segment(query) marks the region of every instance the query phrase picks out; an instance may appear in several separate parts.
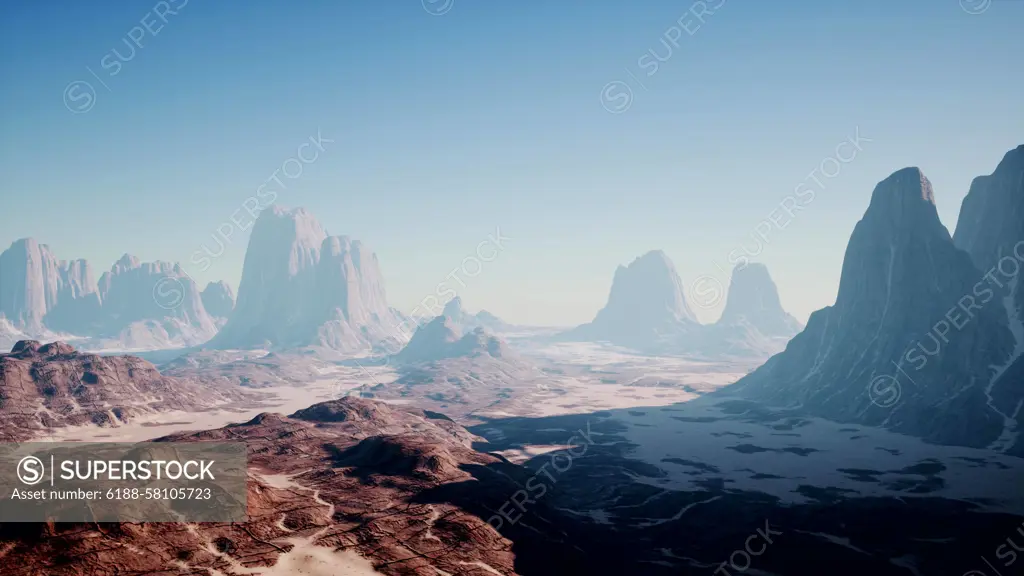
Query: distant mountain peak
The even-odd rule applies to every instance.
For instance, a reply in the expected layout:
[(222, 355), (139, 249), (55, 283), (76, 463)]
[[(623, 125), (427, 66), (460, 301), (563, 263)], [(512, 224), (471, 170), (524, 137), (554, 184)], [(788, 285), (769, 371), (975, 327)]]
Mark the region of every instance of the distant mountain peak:
[(118, 261), (113, 264), (111, 268), (112, 273), (122, 270), (128, 270), (138, 268), (141, 264), (139, 258), (125, 252)]
[[(811, 314), (805, 329), (768, 362), (726, 390), (783, 406), (797, 406), (808, 414), (838, 421), (883, 426), (935, 442), (984, 447), (1013, 445), (1017, 424), (1012, 420), (1022, 402), (1019, 375), (1000, 389), (997, 376), (1014, 358), (1014, 336), (994, 284), (988, 285), (968, 254), (957, 247), (936, 214), (932, 186), (918, 168), (904, 168), (876, 185), (868, 208), (852, 232), (844, 257), (836, 304)], [(969, 194), (961, 217), (963, 242), (981, 248), (980, 255), (991, 260), (1019, 239), (1024, 223), (1020, 201), (1023, 170), (997, 177)]]
[(559, 337), (567, 340), (605, 341), (632, 348), (651, 351), (657, 348), (674, 347), (670, 343), (680, 335), (700, 328), (696, 318), (686, 301), (680, 278), (673, 263), (662, 250), (652, 250), (633, 260), (628, 266), (617, 266), (613, 279), (612, 285), (606, 305), (598, 312), (593, 321), (571, 330)]
[(891, 210), (904, 209), (911, 209), (920, 204), (927, 204), (934, 208), (935, 204), (933, 187), (930, 181), (918, 167), (908, 167), (895, 172), (877, 184), (873, 192), (868, 210), (877, 209), (887, 209)]
[(379, 340), (385, 339), (388, 331), (399, 324), (387, 304), (383, 280), (376, 255), (362, 243), (347, 236), (330, 236), (308, 209), (291, 209), (275, 206), (260, 214), (251, 232), (234, 310), (212, 345), (219, 348), (243, 348), (262, 347), (267, 343), (278, 348), (321, 346), (341, 351), (363, 351)]
[(201, 293), (201, 299), (204, 307), (211, 316), (217, 318), (225, 318), (229, 316), (234, 307), (235, 301), (234, 293), (229, 285), (223, 281), (217, 281), (215, 282), (209, 282), (206, 287)]
[(737, 265), (733, 270), (724, 310), (718, 324), (736, 324), (742, 322), (760, 331), (763, 335), (773, 337), (777, 336), (790, 337), (800, 330), (800, 323), (783, 309), (776, 286), (764, 264), (751, 262), (746, 264)]
[(462, 300), (460, 296), (456, 296), (447, 302), (442, 312), (442, 316), (458, 320), (464, 313)]
[(598, 318), (604, 313), (613, 317), (626, 311), (625, 307), (636, 306), (636, 312), (642, 320), (659, 322), (668, 321), (674, 322), (678, 321), (697, 322), (695, 317), (686, 301), (681, 281), (674, 265), (662, 250), (653, 250), (633, 260), (628, 266), (621, 266), (617, 269), (606, 308), (598, 313)]
[(396, 359), (402, 362), (424, 362), (437, 361), (449, 358), (470, 357), (485, 355), (500, 358), (507, 354), (506, 344), (483, 327), (477, 327), (463, 335), (454, 319), (446, 315), (442, 314), (418, 329), (404, 348), (396, 355)]

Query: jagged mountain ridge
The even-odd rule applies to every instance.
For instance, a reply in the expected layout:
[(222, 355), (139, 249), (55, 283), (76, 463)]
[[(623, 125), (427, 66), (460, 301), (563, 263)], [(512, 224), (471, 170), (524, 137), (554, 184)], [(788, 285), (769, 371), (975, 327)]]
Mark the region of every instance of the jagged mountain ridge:
[(805, 329), (791, 340), (786, 350), (724, 391), (771, 403), (790, 406), (807, 413), (843, 422), (879, 425), (936, 442), (987, 448), (1001, 440), (1004, 448), (1013, 444), (1015, 423), (993, 405), (988, 391), (995, 375), (993, 367), (1005, 364), (1016, 346), (1002, 306), (984, 305), (995, 297), (983, 274), (967, 253), (957, 248), (937, 216), (931, 184), (918, 168), (906, 168), (891, 175), (875, 187), (868, 209), (852, 233), (844, 258), (839, 290), (835, 304), (812, 314)]
[(998, 300), (990, 304), (1005, 309), (1007, 323), (1014, 338), (1014, 349), (1011, 357), (997, 368), (997, 373), (986, 392), (992, 399), (991, 404), (1007, 421), (1006, 435), (999, 442), (1016, 455), (1024, 456), (1024, 442), (1012, 440), (1020, 435), (1022, 408), (1024, 404), (1024, 285), (1020, 280), (1021, 269), (1024, 265), (1024, 144), (1006, 153), (992, 174), (975, 178), (963, 203), (953, 238), (954, 244), (968, 253), (986, 277), (992, 279), (989, 287), (996, 291)]
[(176, 264), (158, 261), (147, 264), (127, 253), (97, 280), (89, 263), (84, 260), (61, 261), (56, 258), (48, 246), (27, 238), (15, 242), (0, 255), (0, 315), (20, 334), (35, 337), (49, 337), (59, 333), (89, 348), (152, 348), (194, 345), (208, 340), (216, 331), (216, 325), (204, 308), (197, 286)]
[(787, 342), (804, 327), (783, 309), (776, 286), (764, 264), (748, 262), (736, 266), (733, 270), (722, 315), (714, 324), (702, 326), (698, 338), (684, 344), (687, 349), (698, 351), (706, 357), (715, 358), (740, 357), (768, 357), (783, 350)]

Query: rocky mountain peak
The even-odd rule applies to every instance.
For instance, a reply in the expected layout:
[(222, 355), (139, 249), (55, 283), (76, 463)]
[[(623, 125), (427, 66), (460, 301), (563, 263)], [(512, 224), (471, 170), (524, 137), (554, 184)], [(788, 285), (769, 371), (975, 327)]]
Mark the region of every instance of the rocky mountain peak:
[(949, 237), (949, 234), (939, 219), (934, 200), (934, 193), (930, 182), (920, 169), (912, 167), (899, 170), (877, 184), (873, 191), (869, 205), (862, 219), (865, 227), (871, 227), (874, 234), (895, 236), (905, 238), (920, 235), (935, 235)]
[(229, 285), (226, 282), (220, 281), (208, 283), (206, 287), (201, 294), (202, 303), (208, 314), (216, 318), (227, 318), (230, 314), (234, 307), (235, 301), (234, 293)]
[(507, 348), (503, 341), (482, 327), (478, 327), (463, 335), (454, 319), (442, 314), (418, 329), (404, 348), (395, 357), (402, 362), (427, 362), (459, 357), (472, 357), (482, 355), (488, 355), (496, 358), (507, 356)]
[(933, 188), (930, 181), (918, 167), (907, 167), (893, 173), (877, 185), (872, 195), (871, 204), (873, 206), (879, 203), (890, 204), (895, 202), (912, 204), (916, 202), (922, 202), (935, 205)]
[[(935, 441), (987, 447), (1011, 426), (985, 392), (994, 375), (992, 368), (1006, 363), (1014, 341), (999, 307), (987, 304), (993, 296), (968, 255), (957, 248), (936, 214), (932, 187), (918, 169), (911, 168), (898, 171), (876, 185), (869, 208), (853, 230), (846, 250), (836, 303), (811, 315), (806, 328), (789, 342), (787, 349), (738, 382), (730, 389), (763, 401), (801, 407), (810, 414), (835, 420), (885, 426)], [(888, 394), (898, 389), (895, 403)]]
[(141, 263), (139, 259), (131, 254), (124, 253), (118, 261), (114, 263), (110, 272), (115, 274), (121, 272), (134, 269), (140, 267)]
[(442, 315), (456, 320), (460, 319), (464, 313), (462, 300), (460, 296), (456, 296), (447, 302), (442, 312)]
[(627, 266), (619, 266), (615, 274), (607, 306), (598, 314), (599, 319), (602, 314), (610, 320), (618, 320), (626, 317), (645, 322), (667, 322), (684, 321), (697, 322), (685, 299), (680, 278), (673, 264), (664, 252), (655, 250), (640, 256)]
[(376, 341), (382, 340), (398, 324), (386, 302), (386, 296), (377, 258), (363, 243), (345, 236), (329, 236), (309, 211), (300, 208), (291, 210), (276, 206), (261, 213), (253, 227), (246, 253), (236, 305), (227, 322), (211, 345), (220, 348), (250, 348), (268, 345), (278, 348), (309, 346), (323, 346), (342, 351), (366, 351)]
[(620, 266), (616, 269), (607, 303), (597, 314), (592, 322), (582, 325), (559, 336), (563, 340), (602, 341), (649, 352), (667, 351), (676, 348), (680, 338), (697, 330), (700, 326), (686, 301), (680, 278), (673, 264), (664, 252), (655, 249), (637, 258), (627, 266)]
[(791, 336), (801, 329), (799, 323), (783, 309), (776, 286), (771, 277), (766, 266), (759, 263), (748, 263), (734, 267), (728, 291), (725, 307), (719, 323), (730, 324), (745, 323), (757, 329), (763, 334), (769, 336)]
[[(957, 254), (950, 235), (939, 219), (930, 182), (918, 168), (906, 168), (894, 173), (876, 185), (869, 206), (853, 231), (846, 251), (836, 306), (868, 301), (880, 306), (887, 301), (892, 305), (904, 304), (891, 298), (912, 300), (936, 295), (942, 289), (930, 280), (934, 274), (943, 272), (947, 262), (965, 274), (972, 267), (969, 259)], [(897, 294), (890, 289), (897, 285), (903, 289)], [(907, 289), (916, 286), (916, 292)]]
[(1006, 153), (992, 174), (974, 178), (967, 195), (963, 200), (954, 237), (955, 244), (969, 253), (979, 267), (987, 271), (1004, 255), (1012, 253), (1013, 246), (1024, 239), (1024, 144)]

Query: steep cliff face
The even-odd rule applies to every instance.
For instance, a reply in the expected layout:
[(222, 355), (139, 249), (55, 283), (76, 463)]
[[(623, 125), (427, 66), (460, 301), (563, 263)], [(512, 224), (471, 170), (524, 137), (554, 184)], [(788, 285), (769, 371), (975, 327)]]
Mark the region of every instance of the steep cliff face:
[(854, 230), (846, 251), (836, 304), (813, 313), (805, 329), (790, 342), (786, 350), (727, 390), (762, 400), (792, 406), (813, 414), (837, 420), (880, 425), (938, 442), (976, 446), (1005, 445), (1015, 425), (988, 395), (996, 366), (1004, 365), (1014, 350), (1014, 338), (1007, 325), (1005, 311), (994, 301), (993, 289), (966, 253), (958, 249), (936, 213), (931, 184), (916, 167), (898, 171), (876, 186), (869, 207)]
[(298, 345), (309, 296), (315, 292), (315, 268), (320, 256), (320, 247), (327, 235), (309, 211), (299, 209), (290, 211), (275, 206), (261, 213), (253, 227), (247, 249), (235, 307), (227, 322), (211, 343), (216, 348), (248, 348), (278, 345)]
[(66, 272), (46, 244), (41, 244), (30, 238), (15, 241), (7, 250), (0, 254), (0, 312), (16, 329), (39, 333), (45, 329), (44, 318), (57, 304), (60, 293), (68, 288), (68, 278), (61, 275)]
[(56, 304), (48, 312), (44, 319), (45, 326), (54, 331), (87, 336), (92, 335), (102, 322), (102, 302), (97, 281), (90, 265), (87, 261), (81, 259), (58, 263), (61, 281), (58, 291)]
[(204, 342), (215, 334), (216, 326), (204, 309), (195, 283), (177, 265), (165, 262), (143, 263), (127, 253), (97, 281), (89, 264), (86, 260), (58, 261), (48, 247), (28, 238), (16, 242), (0, 255), (0, 314), (14, 331), (33, 337), (48, 337), (54, 333), (66, 334), (85, 346), (93, 348), (156, 348), (192, 345)]
[[(997, 298), (990, 305), (1004, 310), (1007, 323), (1014, 338), (1014, 349), (1011, 357), (999, 365), (987, 393), (991, 398), (991, 404), (1005, 416), (1008, 422), (1020, 423), (1024, 403), (1024, 284), (1020, 279), (1024, 263), (1024, 144), (1007, 153), (992, 174), (975, 178), (963, 202), (953, 239), (954, 243), (969, 254), (974, 262), (985, 276)], [(1003, 440), (1014, 454), (1024, 455), (1024, 442), (1020, 437), (1021, 429), (1015, 428)]]
[(383, 281), (376, 256), (360, 242), (343, 236), (328, 236), (312, 214), (303, 209), (288, 210), (276, 206), (262, 213), (254, 226), (247, 251), (236, 305), (226, 324), (210, 345), (220, 348), (230, 348), (323, 346), (345, 352), (366, 351), (393, 331), (400, 324), (387, 304)]

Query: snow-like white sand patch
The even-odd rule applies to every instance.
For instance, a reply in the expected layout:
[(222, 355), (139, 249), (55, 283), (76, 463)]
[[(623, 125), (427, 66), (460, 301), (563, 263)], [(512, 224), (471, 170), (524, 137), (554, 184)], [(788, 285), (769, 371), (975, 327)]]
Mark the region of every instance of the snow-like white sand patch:
[(372, 563), (353, 551), (335, 551), (329, 548), (316, 546), (303, 539), (291, 539), (286, 541), (294, 546), (288, 553), (280, 555), (275, 565), (268, 568), (260, 568), (248, 573), (266, 576), (371, 576), (382, 574), (374, 569)]
[[(779, 426), (782, 422), (760, 423), (724, 414), (715, 403), (702, 401), (667, 411), (659, 407), (638, 408), (627, 414), (617, 413), (613, 417), (627, 425), (626, 439), (635, 446), (628, 456), (654, 465), (668, 473), (664, 478), (637, 477), (635, 481), (666, 489), (699, 489), (698, 482), (715, 477), (729, 479), (728, 489), (761, 491), (794, 503), (805, 503), (810, 499), (794, 490), (800, 485), (848, 490), (850, 495), (900, 497), (935, 496), (976, 501), (1001, 495), (1010, 498), (1001, 502), (1009, 510), (1024, 514), (1024, 460), (986, 450), (929, 444), (919, 439), (877, 428), (843, 424), (816, 418), (801, 418), (791, 426)], [(693, 472), (709, 465), (715, 471)], [(872, 475), (876, 481), (863, 479)]]
[(517, 465), (527, 461), (532, 458), (547, 453), (570, 448), (570, 446), (562, 445), (526, 445), (518, 448), (495, 452)]
[(217, 409), (204, 412), (173, 411), (144, 415), (118, 427), (102, 427), (91, 425), (51, 429), (51, 434), (39, 437), (35, 441), (139, 442), (175, 433), (219, 428), (234, 423), (245, 422), (263, 412), (275, 412), (287, 415), (316, 403), (339, 398), (345, 395), (347, 391), (372, 382), (360, 369), (338, 369), (331, 375), (318, 378), (305, 385), (258, 388), (259, 392), (273, 394), (262, 406), (240, 410)]

